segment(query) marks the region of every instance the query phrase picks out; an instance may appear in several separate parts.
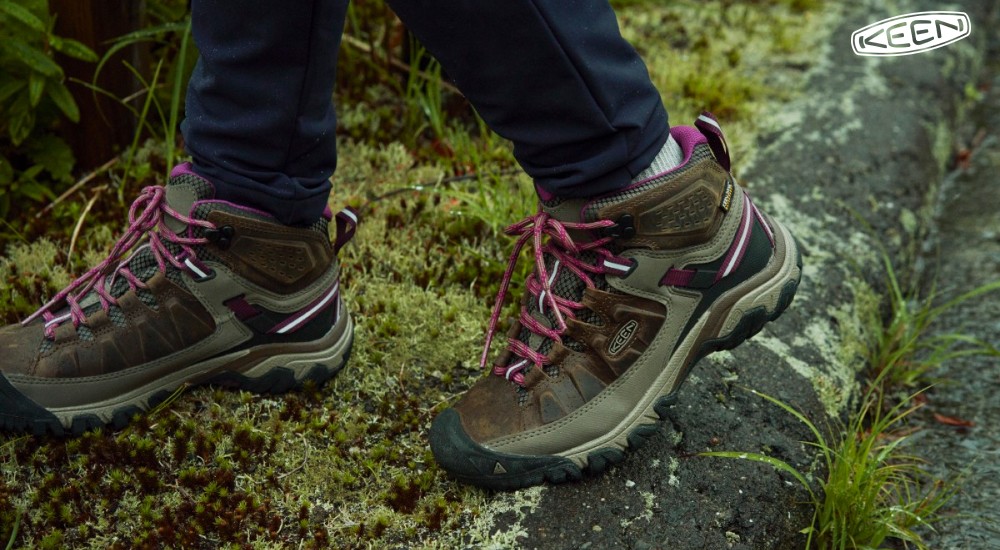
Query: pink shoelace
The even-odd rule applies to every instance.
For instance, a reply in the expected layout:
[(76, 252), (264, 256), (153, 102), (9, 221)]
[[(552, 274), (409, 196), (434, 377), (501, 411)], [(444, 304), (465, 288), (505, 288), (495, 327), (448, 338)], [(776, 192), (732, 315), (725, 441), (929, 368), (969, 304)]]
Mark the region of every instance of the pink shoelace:
[[(576, 318), (576, 311), (583, 309), (583, 304), (555, 294), (551, 289), (560, 269), (568, 269), (585, 283), (587, 289), (596, 287), (589, 274), (598, 275), (607, 272), (602, 262), (593, 265), (582, 260), (579, 255), (590, 250), (602, 258), (614, 258), (613, 254), (604, 247), (613, 239), (609, 236), (585, 243), (575, 243), (567, 230), (591, 231), (614, 226), (614, 221), (605, 220), (589, 223), (561, 222), (542, 210), (506, 228), (505, 233), (518, 237), (503, 277), (490, 320), (480, 366), (486, 368), (490, 348), (521, 250), (531, 240), (536, 268), (526, 282), (527, 291), (539, 304), (539, 310), (544, 312), (546, 304), (556, 319), (556, 327), (546, 327), (535, 319), (523, 304), (519, 318), (521, 325), (529, 331), (560, 343), (567, 327), (565, 318)], [(550, 363), (549, 358), (518, 339), (509, 339), (508, 348), (520, 360), (493, 368), (493, 374), (504, 377), (520, 385), (524, 383), (523, 371), (532, 364), (538, 369)], [(552, 274), (547, 270), (545, 260), (546, 254), (554, 258)], [(548, 242), (543, 245), (543, 236), (548, 236)]]
[[(168, 264), (183, 270), (192, 270), (190, 261), (197, 258), (192, 246), (205, 244), (209, 239), (179, 236), (163, 222), (164, 213), (189, 226), (196, 226), (214, 230), (214, 225), (209, 222), (190, 218), (172, 209), (166, 202), (166, 191), (164, 187), (151, 186), (143, 189), (139, 196), (132, 204), (129, 211), (129, 226), (126, 232), (116, 243), (106, 258), (57, 294), (47, 303), (21, 323), (25, 326), (41, 316), (45, 322), (45, 336), (53, 340), (56, 328), (65, 321), (71, 320), (75, 329), (86, 323), (86, 316), (79, 302), (93, 290), (99, 298), (101, 307), (106, 312), (119, 303), (110, 290), (118, 276), (123, 277), (131, 290), (148, 288), (146, 284), (130, 271), (127, 263), (131, 257), (120, 259), (148, 234), (148, 244), (160, 272), (165, 272)], [(70, 312), (57, 315), (51, 311), (59, 306), (64, 300), (68, 306)], [(164, 241), (179, 246), (182, 252), (175, 256)], [(106, 284), (101, 284), (108, 275), (112, 275)]]

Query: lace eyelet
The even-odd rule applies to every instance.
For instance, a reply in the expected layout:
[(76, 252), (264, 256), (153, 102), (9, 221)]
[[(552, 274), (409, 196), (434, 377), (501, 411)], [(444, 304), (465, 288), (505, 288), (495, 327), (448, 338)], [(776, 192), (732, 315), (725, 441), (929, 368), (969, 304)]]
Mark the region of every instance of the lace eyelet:
[(209, 281), (215, 278), (216, 274), (215, 270), (211, 270), (205, 274), (200, 276), (196, 275), (192, 277), (193, 282), (197, 283), (201, 283)]
[(633, 216), (629, 214), (623, 214), (615, 221), (615, 225), (609, 226), (603, 230), (603, 236), (618, 239), (630, 239), (636, 235), (636, 230)]
[(205, 238), (216, 246), (221, 250), (227, 250), (231, 245), (235, 232), (234, 227), (227, 225), (212, 229), (205, 229)]
[(194, 282), (199, 283), (214, 279), (215, 275), (215, 271), (209, 268), (204, 264), (198, 262), (199, 265), (195, 264), (190, 258), (184, 258), (183, 262), (186, 267), (189, 274)]

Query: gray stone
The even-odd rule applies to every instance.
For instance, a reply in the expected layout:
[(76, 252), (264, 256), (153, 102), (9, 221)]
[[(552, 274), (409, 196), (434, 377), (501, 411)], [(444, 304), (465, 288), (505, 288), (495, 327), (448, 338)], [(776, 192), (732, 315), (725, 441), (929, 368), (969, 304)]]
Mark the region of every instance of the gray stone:
[[(996, 503), (1000, 496), (1000, 422), (1000, 379), (997, 355), (965, 357), (948, 362), (935, 375), (946, 381), (927, 391), (928, 402), (917, 418), (921, 431), (916, 433), (911, 446), (914, 453), (928, 460), (928, 467), (935, 479), (960, 481), (961, 487), (946, 511), (948, 519), (937, 524), (926, 535), (933, 549), (1000, 548), (1000, 526), (997, 522)], [(997, 177), (1000, 172), (1000, 61), (1000, 40), (993, 40), (987, 59), (993, 60), (987, 69), (987, 76), (979, 81), (988, 84), (985, 96), (974, 109), (959, 134), (959, 142), (969, 142), (976, 134), (985, 133), (967, 168), (952, 172), (936, 198), (939, 206), (926, 279), (936, 281), (941, 297), (949, 297), (998, 280), (997, 261), (1000, 256), (1000, 187)], [(958, 332), (979, 338), (996, 348), (1000, 346), (1000, 293), (995, 293), (959, 304), (935, 323), (933, 333), (939, 335)], [(969, 428), (944, 425), (934, 418), (934, 413), (973, 422)]]

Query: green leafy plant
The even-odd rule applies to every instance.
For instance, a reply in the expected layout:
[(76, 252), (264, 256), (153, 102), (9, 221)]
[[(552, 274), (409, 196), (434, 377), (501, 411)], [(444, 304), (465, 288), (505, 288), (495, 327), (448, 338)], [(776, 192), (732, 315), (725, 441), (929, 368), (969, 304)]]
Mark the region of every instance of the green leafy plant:
[(902, 446), (907, 438), (902, 429), (906, 418), (921, 406), (914, 401), (919, 392), (909, 395), (884, 413), (883, 392), (870, 391), (864, 396), (862, 408), (842, 431), (839, 441), (830, 442), (815, 424), (793, 407), (773, 397), (751, 390), (795, 417), (811, 431), (817, 441), (808, 443), (820, 451), (827, 474), (816, 492), (806, 476), (784, 461), (760, 453), (723, 451), (701, 453), (705, 456), (752, 460), (767, 464), (794, 477), (809, 493), (814, 512), (811, 525), (801, 531), (807, 535), (807, 548), (878, 548), (891, 539), (923, 549), (927, 547), (917, 527), (929, 528), (941, 519), (940, 510), (955, 494), (957, 483), (930, 480), (920, 459), (906, 453)]
[(924, 296), (917, 290), (905, 291), (887, 254), (883, 252), (883, 261), (886, 268), (886, 284), (888, 291), (888, 317), (882, 321), (877, 310), (870, 312), (869, 324), (877, 328), (872, 332), (874, 340), (869, 344), (868, 362), (876, 379), (881, 380), (886, 389), (911, 388), (929, 383), (934, 370), (945, 362), (959, 357), (980, 354), (999, 355), (998, 350), (985, 341), (957, 332), (929, 335), (928, 330), (933, 322), (949, 310), (962, 303), (1000, 289), (1000, 280), (973, 289), (940, 303), (940, 296), (935, 286)]
[[(183, 109), (184, 92), (197, 58), (198, 53), (191, 39), (191, 26), (190, 17), (185, 11), (167, 10), (161, 4), (161, 9), (153, 11), (160, 18), (175, 18), (118, 37), (103, 55), (97, 65), (91, 83), (80, 82), (95, 93), (108, 96), (130, 110), (136, 119), (136, 128), (132, 142), (126, 152), (119, 192), (123, 191), (129, 179), (137, 176), (141, 179), (146, 175), (144, 170), (135, 171), (137, 156), (142, 147), (143, 136), (163, 144), (163, 157), (168, 170), (172, 167), (177, 156), (178, 143), (177, 134)], [(113, 96), (95, 84), (106, 65), (122, 50), (137, 45), (143, 45), (155, 53), (158, 60), (149, 75), (126, 61), (122, 61), (141, 87), (139, 92), (123, 98)]]
[(7, 543), (5, 547), (6, 550), (11, 550), (14, 546), (15, 541), (17, 537), (21, 516), (17, 515), (15, 518), (14, 522), (10, 529), (10, 535)]
[(69, 57), (89, 62), (98, 60), (94, 52), (79, 42), (53, 34), (54, 17), (50, 16), (46, 0), (0, 0), (0, 28), (4, 28), (4, 38), (0, 42), (0, 191), (0, 217), (6, 217), (14, 201), (28, 199), (36, 202), (53, 197), (52, 184), (68, 183), (75, 160), (71, 150), (54, 132), (54, 128), (61, 120), (78, 121), (80, 116), (79, 108), (65, 85), (65, 74), (54, 58), (57, 52)]

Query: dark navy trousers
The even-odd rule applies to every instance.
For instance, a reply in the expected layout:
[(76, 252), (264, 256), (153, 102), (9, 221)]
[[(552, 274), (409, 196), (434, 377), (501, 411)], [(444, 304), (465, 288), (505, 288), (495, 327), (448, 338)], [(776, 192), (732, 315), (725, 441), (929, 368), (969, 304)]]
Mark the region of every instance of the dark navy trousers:
[[(615, 15), (607, 0), (388, 0), (395, 13), (435, 57), (493, 130), (513, 142), (516, 159), (543, 190), (558, 196), (591, 196), (621, 188), (651, 163), (668, 136), (667, 113), (641, 59), (620, 34)], [(315, 221), (325, 207), (330, 190), (329, 177), (336, 167), (335, 118), (332, 101), (337, 55), (348, 0), (192, 0), (193, 35), (201, 55), (189, 85), (183, 134), (196, 171), (215, 182), (218, 198), (262, 208), (290, 225)]]

